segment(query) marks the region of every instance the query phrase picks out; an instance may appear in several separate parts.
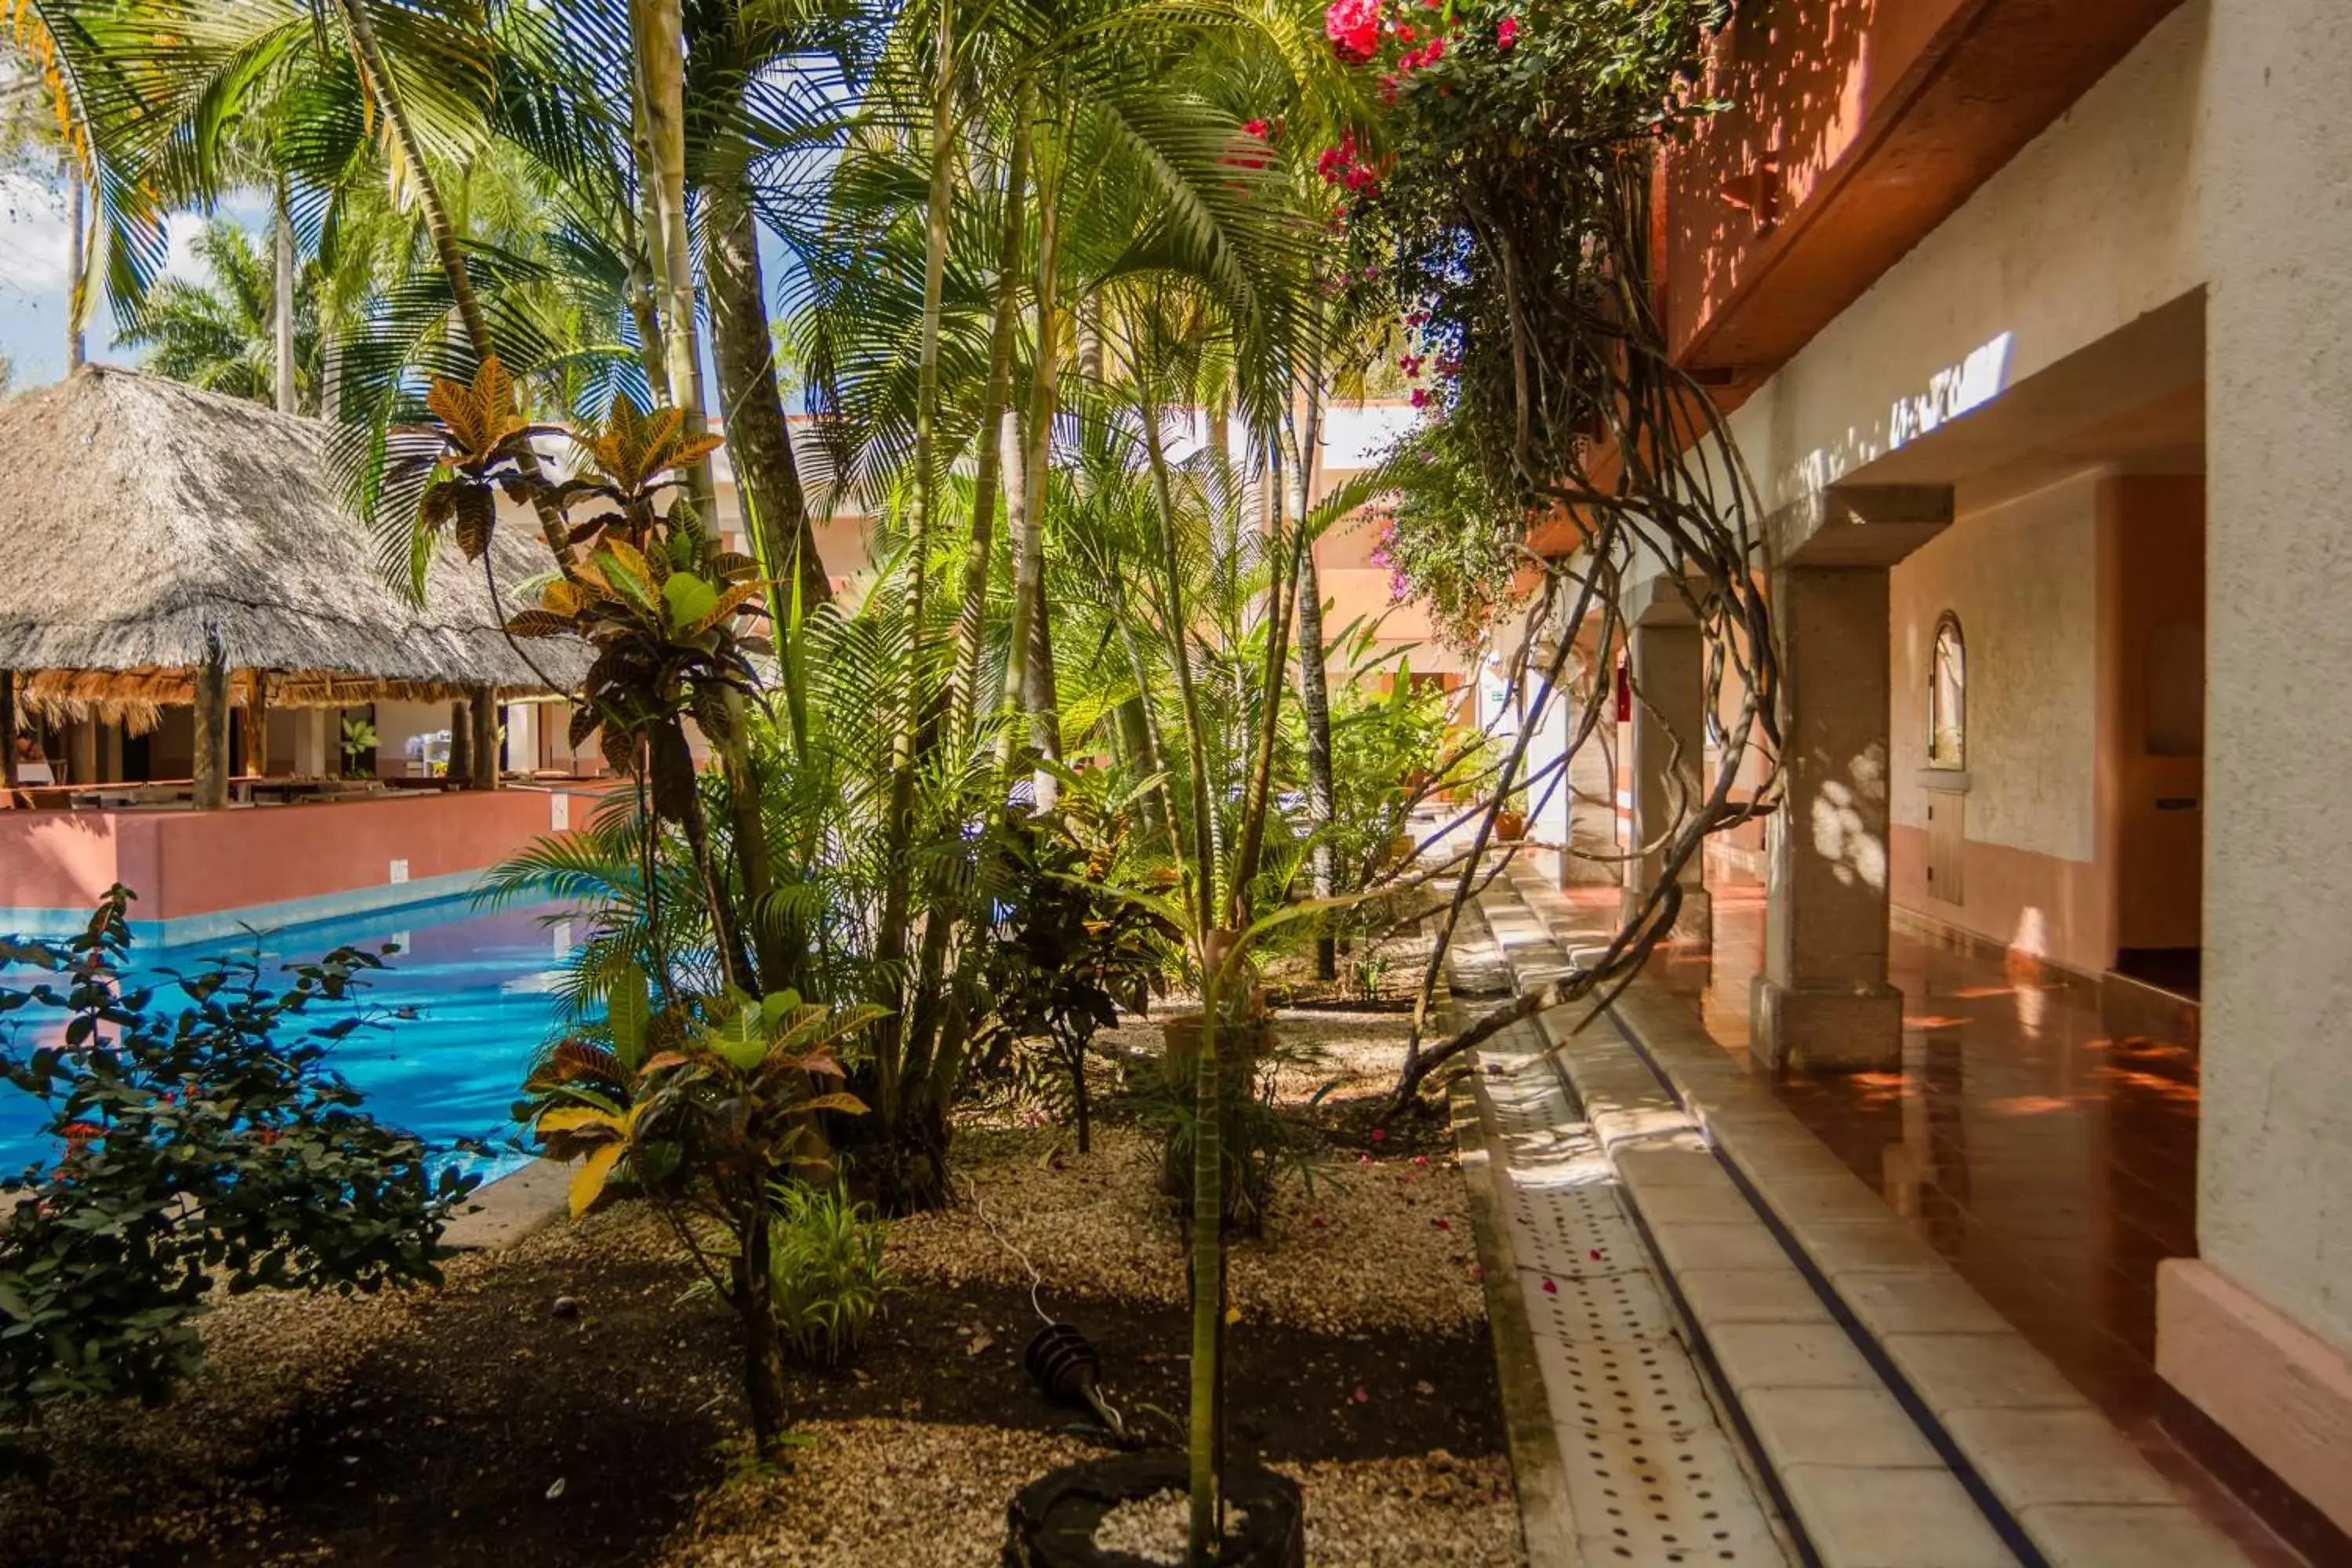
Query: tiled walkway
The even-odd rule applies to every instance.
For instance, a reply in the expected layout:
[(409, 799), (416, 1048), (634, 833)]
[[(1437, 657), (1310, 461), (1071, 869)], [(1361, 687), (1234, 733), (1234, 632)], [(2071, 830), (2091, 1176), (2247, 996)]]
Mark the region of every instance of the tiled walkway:
[[(2156, 1264), (2164, 1258), (2193, 1256), (2199, 1087), (2193, 1044), (2110, 1029), (2092, 987), (2014, 977), (1999, 963), (1897, 929), (1891, 934), (1890, 979), (1906, 997), (1901, 1071), (1767, 1080), (1779, 1100), (2129, 1436), (2146, 1456), (2259, 1563), (2299, 1562), (2158, 1426), (2163, 1384), (2154, 1369)], [(1761, 958), (1764, 893), (1751, 879), (1713, 882), (1713, 945), (1684, 944), (1653, 963), (1652, 974), (1692, 1001), (1710, 1036), (1736, 1060), (1748, 1061), (1748, 992)], [(1575, 902), (1614, 900), (1613, 890), (1577, 889)]]
[[(2111, 1035), (2089, 986), (2020, 982), (1993, 962), (1895, 931), (1889, 977), (1906, 997), (1902, 1071), (1800, 1078), (1775, 1086), (1791, 1110), (2121, 1426), (2138, 1429), (2155, 1415), (2161, 1383), (2154, 1370), (2154, 1271), (2161, 1258), (2193, 1256), (2198, 1091), (2197, 1059), (2186, 1043)], [(1670, 988), (1696, 992), (1708, 1031), (1738, 1058), (1748, 1056), (1749, 981), (1759, 966), (1764, 909), (1761, 890), (1752, 883), (1716, 890), (1713, 952), (1677, 952), (1659, 971)]]

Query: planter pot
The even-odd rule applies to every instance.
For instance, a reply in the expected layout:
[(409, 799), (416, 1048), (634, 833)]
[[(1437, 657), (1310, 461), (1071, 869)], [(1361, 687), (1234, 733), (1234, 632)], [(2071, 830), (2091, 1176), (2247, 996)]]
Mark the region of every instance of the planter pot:
[(1523, 812), (1504, 809), (1496, 814), (1494, 837), (1500, 843), (1517, 843), (1525, 837), (1526, 817)]
[[(1183, 1495), (1190, 1477), (1185, 1455), (1166, 1451), (1093, 1459), (1053, 1472), (1026, 1487), (1010, 1505), (1003, 1568), (1144, 1568), (1147, 1559), (1095, 1544), (1094, 1536), (1105, 1515), (1121, 1503), (1146, 1500), (1168, 1492)], [(1230, 1461), (1224, 1477), (1228, 1532), (1214, 1559), (1220, 1568), (1304, 1568), (1303, 1501), (1297, 1483), (1255, 1465)]]

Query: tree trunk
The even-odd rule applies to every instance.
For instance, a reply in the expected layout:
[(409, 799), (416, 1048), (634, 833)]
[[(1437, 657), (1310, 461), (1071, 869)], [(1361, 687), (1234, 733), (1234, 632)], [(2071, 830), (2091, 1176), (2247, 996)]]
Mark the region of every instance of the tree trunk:
[[(635, 67), (643, 111), (644, 138), (638, 172), (641, 189), (646, 193), (654, 230), (647, 237), (663, 321), (663, 343), (672, 406), (681, 412), (685, 430), (698, 435), (708, 429), (688, 204), (684, 89), (684, 36), (680, 0), (630, 0)], [(712, 464), (707, 457), (688, 469), (688, 494), (706, 531), (717, 531)]]
[(247, 701), (244, 709), (245, 725), (246, 772), (257, 777), (267, 776), (268, 753), (268, 674), (265, 669), (249, 670)]
[(295, 373), (295, 251), (286, 181), (281, 175), (276, 194), (274, 218), (274, 282), (273, 320), (275, 366), (275, 406), (279, 413), (299, 413)]
[(478, 791), (494, 791), (499, 787), (500, 769), (499, 742), (499, 706), (495, 687), (484, 686), (474, 689), (469, 700), (471, 728), (471, 768), (467, 777), (467, 788)]
[(978, 417), (978, 463), (974, 484), (971, 535), (959, 611), (956, 655), (950, 702), (950, 733), (960, 742), (967, 732), (976, 703), (1000, 477), (1004, 467), (1002, 440), (994, 439), (1012, 395), (1012, 357), (1025, 223), (1024, 200), (1033, 111), (1033, 90), (1025, 81), (1020, 89), (1006, 175), (1004, 210), (990, 343), (989, 375)]
[(68, 226), (69, 232), (67, 330), (67, 363), (68, 373), (82, 367), (86, 360), (85, 323), (88, 310), (88, 259), (85, 227), (87, 219), (85, 188), (79, 167), (68, 163)]
[(764, 1459), (775, 1456), (789, 1430), (789, 1406), (779, 1329), (775, 1316), (771, 1269), (772, 1240), (766, 1194), (758, 1193), (751, 1200), (752, 1212), (740, 1226), (737, 1254), (732, 1265), (732, 1292), (743, 1338), (745, 1390), (750, 1408), (757, 1456)]
[[(940, 0), (930, 153), (930, 177), (926, 206), (924, 292), (919, 351), (911, 576), (908, 612), (911, 637), (919, 647), (927, 615), (928, 559), (937, 502), (937, 433), (944, 276), (949, 237), (954, 141), (953, 100), (955, 50), (954, 0)], [(913, 861), (913, 806), (918, 733), (929, 705), (920, 685), (920, 657), (908, 660), (905, 709), (894, 744), (885, 830), (887, 871), (876, 954), (887, 973), (904, 965), (908, 950)], [(903, 1009), (881, 1024), (877, 1051), (877, 1129), (885, 1139), (897, 1140), (901, 1114), (900, 1058), (908, 1035)]]
[(228, 799), (227, 779), (229, 709), (228, 671), (215, 655), (199, 663), (194, 672), (194, 775), (193, 805), (200, 812), (225, 809)]
[[(1049, 125), (1035, 128), (1038, 246), (1034, 293), (1036, 301), (1035, 342), (1023, 462), (1023, 505), (1011, 521), (1013, 549), (1014, 601), (1007, 678), (1008, 696), (1028, 718), (1028, 743), (1037, 754), (1059, 759), (1058, 725), (1053, 720), (1050, 639), (1044, 590), (1043, 538), (1045, 517), (1050, 500), (1049, 465), (1059, 370), (1059, 246), (1062, 146)], [(1015, 740), (1008, 731), (1008, 750)]]
[(711, 187), (712, 224), (705, 243), (705, 268), (723, 420), (746, 529), (768, 575), (797, 584), (803, 612), (831, 601), (831, 583), (819, 553), (780, 390), (758, 245), (758, 225), (748, 178), (738, 178), (724, 188)]
[[(410, 184), (421, 210), (438, 263), (450, 288), (453, 305), (478, 360), (492, 357), (497, 350), (478, 295), (473, 288), (455, 227), (403, 104), (394, 89), (393, 79), (362, 0), (335, 0), (364, 91), (384, 116), (386, 125), (401, 150)], [(552, 503), (541, 498), (535, 506), (544, 541), (560, 570), (570, 573), (572, 559), (567, 521)], [(526, 445), (518, 451), (517, 465), (525, 477), (536, 480), (541, 474), (535, 456)]]
[[(1312, 889), (1316, 899), (1330, 898), (1335, 892), (1335, 848), (1328, 839), (1335, 814), (1331, 721), (1319, 578), (1314, 556), (1314, 541), (1304, 533), (1314, 504), (1313, 481), (1318, 468), (1322, 390), (1318, 374), (1307, 387), (1298, 426), (1298, 450), (1296, 462), (1296, 511), (1302, 531), (1297, 563), (1297, 650), (1300, 670), (1299, 697), (1307, 740), (1308, 829), (1318, 837), (1309, 860)], [(1336, 940), (1328, 933), (1317, 937), (1316, 973), (1321, 980), (1337, 978)]]
[(474, 771), (473, 731), (469, 701), (458, 699), (451, 703), (449, 713), (449, 741), (444, 777), (453, 785), (471, 778)]

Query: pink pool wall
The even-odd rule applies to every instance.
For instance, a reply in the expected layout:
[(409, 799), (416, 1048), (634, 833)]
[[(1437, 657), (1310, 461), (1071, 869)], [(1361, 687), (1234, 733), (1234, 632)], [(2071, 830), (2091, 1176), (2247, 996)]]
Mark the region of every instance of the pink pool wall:
[(584, 823), (595, 799), (589, 794), (514, 789), (488, 793), (419, 794), (365, 800), (198, 813), (188, 811), (19, 811), (0, 813), (0, 911), (86, 910), (117, 880), (139, 895), (131, 914), (140, 921), (179, 921), (224, 911), (328, 901), (347, 907), (386, 904), (463, 891), (473, 877), (542, 835)]

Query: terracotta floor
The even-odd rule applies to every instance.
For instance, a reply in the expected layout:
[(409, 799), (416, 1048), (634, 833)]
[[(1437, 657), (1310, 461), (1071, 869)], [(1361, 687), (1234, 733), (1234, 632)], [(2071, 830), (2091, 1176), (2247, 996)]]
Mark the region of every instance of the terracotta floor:
[[(1892, 935), (1890, 977), (1906, 997), (1902, 1070), (1784, 1079), (1774, 1086), (1783, 1102), (2096, 1403), (2262, 1563), (2298, 1562), (2156, 1426), (2161, 1384), (2154, 1369), (2155, 1267), (2161, 1258), (2195, 1255), (2195, 1183), (2199, 1098), (2197, 1057), (2190, 1042), (2111, 1032), (2090, 985), (2021, 984), (1998, 963), (1897, 931)], [(1710, 1032), (1734, 1056), (1748, 1057), (1749, 981), (1759, 964), (1764, 910), (1762, 889), (1749, 879), (1715, 885), (1712, 952), (1676, 950), (1655, 973), (1696, 1001)]]

